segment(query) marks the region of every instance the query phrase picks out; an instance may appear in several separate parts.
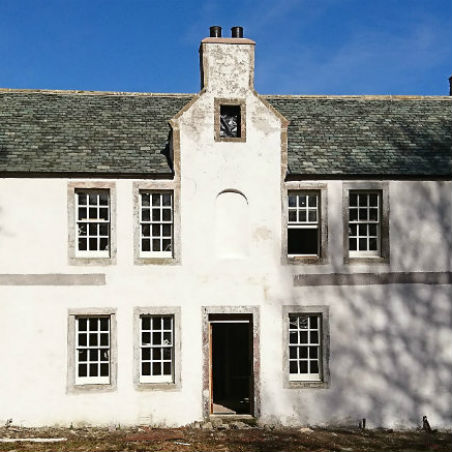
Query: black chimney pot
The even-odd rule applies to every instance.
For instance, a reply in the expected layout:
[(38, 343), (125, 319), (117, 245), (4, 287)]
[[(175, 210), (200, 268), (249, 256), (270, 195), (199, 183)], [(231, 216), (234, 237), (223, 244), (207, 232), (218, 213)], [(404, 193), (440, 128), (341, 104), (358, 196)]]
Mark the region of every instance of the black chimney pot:
[(449, 95), (452, 96), (452, 76), (450, 77), (449, 78)]
[(220, 26), (211, 26), (210, 29), (210, 37), (217, 37), (217, 38), (222, 36), (222, 27)]
[(243, 27), (239, 26), (235, 26), (231, 28), (231, 34), (232, 38), (243, 38)]

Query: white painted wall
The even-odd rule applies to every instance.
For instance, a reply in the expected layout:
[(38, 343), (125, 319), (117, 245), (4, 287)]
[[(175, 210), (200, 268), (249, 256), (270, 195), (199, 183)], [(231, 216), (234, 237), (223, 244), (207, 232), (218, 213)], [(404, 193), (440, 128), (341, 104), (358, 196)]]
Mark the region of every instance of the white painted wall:
[[(450, 286), (404, 285), (352, 287), (293, 287), (294, 274), (375, 271), (451, 271), (451, 182), (389, 181), (391, 258), (389, 265), (343, 265), (342, 182), (328, 181), (329, 262), (324, 265), (281, 266), (280, 120), (240, 81), (235, 92), (226, 91), (224, 85), (213, 81), (206, 91), (180, 118), (181, 142), (181, 195), (182, 265), (133, 265), (133, 180), (116, 180), (117, 200), (117, 264), (113, 266), (72, 266), (68, 265), (67, 179), (0, 179), (0, 274), (54, 273), (105, 273), (107, 285), (90, 287), (0, 286), (0, 424), (8, 418), (27, 426), (71, 423), (182, 425), (202, 418), (202, 363), (201, 306), (259, 305), (261, 318), (260, 343), (262, 422), (330, 424), (367, 418), (369, 426), (413, 426), (426, 414), (434, 427), (450, 427), (452, 412), (450, 401), (452, 389), (452, 315)], [(112, 306), (117, 309), (118, 379), (116, 392), (66, 394), (68, 309)], [(133, 308), (137, 306), (181, 306), (182, 391), (136, 391), (133, 384)], [(282, 305), (330, 305), (331, 361), (330, 389), (283, 389)], [(218, 253), (217, 237), (224, 232), (218, 224), (218, 195), (225, 190), (237, 190), (247, 198), (248, 251), (235, 258)], [(214, 142), (214, 97), (243, 95), (246, 101), (247, 143)]]

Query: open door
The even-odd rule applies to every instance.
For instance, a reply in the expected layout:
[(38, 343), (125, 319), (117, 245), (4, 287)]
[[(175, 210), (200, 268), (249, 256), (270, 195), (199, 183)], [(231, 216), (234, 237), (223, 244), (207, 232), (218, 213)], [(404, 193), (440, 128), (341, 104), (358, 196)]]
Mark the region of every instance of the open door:
[(209, 341), (210, 363), (210, 414), (232, 415), (237, 414), (252, 414), (253, 387), (252, 315), (224, 314), (210, 314), (209, 319)]

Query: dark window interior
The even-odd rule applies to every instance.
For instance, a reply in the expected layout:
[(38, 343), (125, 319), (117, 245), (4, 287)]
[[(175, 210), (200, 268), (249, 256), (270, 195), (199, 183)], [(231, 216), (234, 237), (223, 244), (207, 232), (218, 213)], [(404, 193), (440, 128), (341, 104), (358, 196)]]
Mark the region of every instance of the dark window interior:
[(230, 137), (235, 138), (241, 137), (241, 115), (240, 106), (232, 105), (220, 105), (220, 137), (226, 138)]
[(319, 255), (319, 244), (318, 229), (303, 229), (288, 229), (288, 254), (299, 255)]

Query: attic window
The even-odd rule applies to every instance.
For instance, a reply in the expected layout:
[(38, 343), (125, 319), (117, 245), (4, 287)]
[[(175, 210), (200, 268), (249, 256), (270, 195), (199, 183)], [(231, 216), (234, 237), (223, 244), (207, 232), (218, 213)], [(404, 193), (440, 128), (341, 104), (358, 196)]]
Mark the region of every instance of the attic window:
[(236, 138), (241, 136), (241, 114), (239, 105), (220, 105), (220, 137)]
[(245, 101), (238, 99), (215, 99), (215, 140), (218, 141), (245, 142)]

